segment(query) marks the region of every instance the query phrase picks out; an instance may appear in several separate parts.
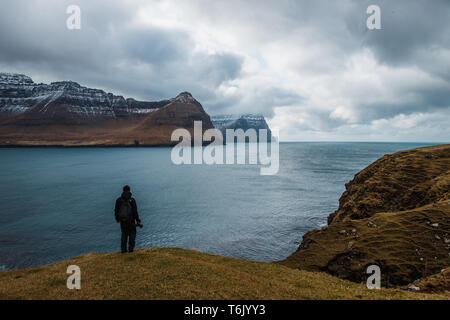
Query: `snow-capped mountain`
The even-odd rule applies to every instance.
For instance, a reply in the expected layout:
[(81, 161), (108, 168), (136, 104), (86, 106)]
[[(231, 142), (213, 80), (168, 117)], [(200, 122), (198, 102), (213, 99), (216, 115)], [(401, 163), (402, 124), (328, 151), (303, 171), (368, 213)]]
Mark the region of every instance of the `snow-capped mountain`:
[(37, 84), (27, 75), (0, 73), (0, 146), (64, 146), (68, 147), (93, 146), (167, 146), (174, 145), (179, 142), (172, 141), (172, 132), (178, 127), (193, 131), (195, 121), (202, 121), (204, 131), (213, 127), (209, 116), (204, 110), (201, 104), (188, 92), (183, 92), (173, 99), (154, 102), (138, 101), (134, 99), (115, 95), (101, 90), (84, 87), (75, 82), (70, 81), (54, 82), (50, 84)]
[(215, 128), (220, 130), (223, 134), (225, 139), (226, 129), (242, 129), (245, 131), (249, 129), (255, 129), (258, 134), (259, 139), (259, 129), (264, 129), (268, 130), (268, 138), (271, 139), (271, 131), (263, 115), (255, 114), (244, 114), (239, 116), (233, 115), (221, 115), (211, 116), (211, 120)]
[(198, 104), (199, 102), (188, 92), (181, 92), (177, 97), (170, 100), (172, 102), (176, 102), (186, 104)]
[(155, 102), (138, 101), (131, 98), (127, 99), (102, 90), (84, 87), (75, 82), (69, 81), (54, 82), (50, 84), (36, 84), (29, 76), (18, 74), (0, 73), (0, 119), (20, 117), (19, 122), (25, 122), (29, 115), (34, 122), (39, 121), (47, 122), (52, 119), (60, 120), (64, 117), (65, 122), (70, 119), (79, 121), (86, 120), (128, 118), (138, 118), (146, 115), (170, 102), (166, 100)]
[(241, 125), (245, 123), (245, 128), (253, 128), (257, 130), (260, 129), (268, 129), (270, 132), (270, 129), (263, 115), (255, 114), (244, 114), (239, 116), (233, 115), (219, 115), (211, 116), (211, 120), (215, 128), (219, 129), (228, 128), (232, 128), (236, 126), (239, 122)]

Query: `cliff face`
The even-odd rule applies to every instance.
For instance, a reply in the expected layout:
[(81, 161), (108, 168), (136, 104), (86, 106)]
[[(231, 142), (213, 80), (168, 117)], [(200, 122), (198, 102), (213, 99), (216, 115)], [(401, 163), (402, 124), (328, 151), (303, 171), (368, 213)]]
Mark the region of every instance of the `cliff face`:
[[(192, 138), (194, 134), (193, 130), (195, 121), (202, 121), (202, 131), (213, 128), (209, 115), (204, 110), (201, 104), (187, 92), (183, 92), (173, 99), (165, 106), (151, 113), (128, 134), (141, 144), (156, 144), (173, 145), (179, 143), (170, 141), (172, 132), (178, 128), (182, 128), (187, 129), (191, 134)], [(150, 137), (148, 132), (153, 132)]]
[(259, 129), (266, 129), (268, 133), (267, 134), (269, 141), (271, 137), (271, 131), (263, 115), (259, 115), (247, 114), (245, 115), (238, 116), (228, 115), (220, 115), (212, 116), (211, 119), (214, 126), (216, 128), (222, 132), (224, 139), (226, 138), (226, 130), (229, 129), (234, 129), (232, 130), (241, 129), (245, 131), (249, 129), (255, 129), (259, 140)]
[(194, 128), (194, 121), (202, 121), (203, 126), (208, 129), (213, 127), (210, 117), (207, 115), (202, 106), (197, 100), (193, 98), (191, 94), (187, 92), (183, 92), (175, 98), (170, 100), (170, 102), (150, 115), (139, 125), (138, 129), (142, 128), (143, 129), (156, 126), (174, 126), (186, 128)]
[(435, 148), (436, 152), (432, 152), (433, 148), (427, 153), (426, 149), (412, 150), (385, 156), (374, 163), (356, 175), (354, 179), (346, 185), (346, 189), (339, 201), (339, 209), (328, 217), (328, 223), (349, 219), (359, 219), (368, 218), (379, 212), (390, 212), (414, 209), (443, 200), (448, 199), (449, 193), (448, 176), (444, 173), (449, 170), (449, 160), (450, 150), (446, 148)]
[(0, 145), (15, 145), (28, 146), (51, 145), (77, 146), (92, 145), (165, 145), (173, 144), (170, 140), (172, 131), (178, 128), (192, 129), (194, 120), (202, 120), (204, 130), (213, 128), (209, 117), (199, 102), (194, 99), (191, 94), (184, 92), (175, 98), (154, 102), (138, 101), (132, 98), (126, 99), (101, 90), (88, 88), (71, 81), (56, 82), (49, 84), (36, 84), (28, 77), (24, 75), (0, 73)]
[(144, 117), (153, 111), (167, 104), (169, 100), (154, 102), (141, 102), (130, 98), (126, 100), (122, 97), (107, 93), (102, 90), (84, 87), (75, 82), (70, 81), (54, 82), (49, 85), (34, 83), (31, 78), (24, 75), (0, 73), (0, 119), (9, 119), (8, 124), (27, 125), (41, 125), (56, 124), (60, 125), (81, 124), (104, 120), (134, 118)]
[(450, 145), (444, 145), (399, 152), (392, 155), (386, 155), (356, 175), (354, 179), (346, 185), (346, 190), (339, 201), (339, 209), (328, 217), (328, 227), (310, 232), (304, 235), (302, 243), (296, 252), (281, 263), (291, 267), (325, 271), (337, 276), (354, 281), (365, 281), (367, 266), (374, 264), (380, 266), (383, 284), (389, 286), (407, 284), (423, 277), (437, 273), (450, 264)]

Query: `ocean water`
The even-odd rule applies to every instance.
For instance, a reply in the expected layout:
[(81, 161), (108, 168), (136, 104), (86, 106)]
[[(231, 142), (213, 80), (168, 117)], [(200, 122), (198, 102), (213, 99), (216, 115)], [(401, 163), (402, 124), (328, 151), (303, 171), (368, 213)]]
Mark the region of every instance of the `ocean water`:
[(138, 229), (137, 247), (176, 247), (189, 248), (222, 255), (264, 261), (273, 261), (283, 259), (296, 250), (304, 232), (326, 225), (327, 216), (337, 209), (339, 197), (345, 189), (344, 185), (359, 171), (386, 153), (422, 146), (427, 144), (397, 143), (281, 143), (280, 148), (280, 171), (275, 176), (260, 176), (258, 166), (246, 165), (189, 165), (175, 166), (170, 159), (171, 148), (80, 148), (74, 149), (52, 148), (0, 149), (0, 269), (4, 270), (46, 264), (90, 252), (103, 252), (120, 251), (120, 227), (114, 222), (113, 211), (115, 200), (120, 194), (123, 185), (130, 184), (145, 228)]

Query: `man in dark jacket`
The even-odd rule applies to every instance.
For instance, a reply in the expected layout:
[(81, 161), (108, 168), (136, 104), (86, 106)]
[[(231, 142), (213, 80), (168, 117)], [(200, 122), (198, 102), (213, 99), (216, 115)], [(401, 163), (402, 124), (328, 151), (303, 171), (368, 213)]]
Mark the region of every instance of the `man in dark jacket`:
[(136, 201), (132, 196), (129, 186), (124, 186), (122, 195), (116, 200), (115, 209), (115, 218), (118, 224), (120, 223), (122, 235), (121, 236), (121, 252), (126, 254), (127, 250), (127, 243), (129, 240), (128, 252), (133, 252), (135, 246), (136, 230), (136, 225), (142, 228), (142, 224), (138, 214)]

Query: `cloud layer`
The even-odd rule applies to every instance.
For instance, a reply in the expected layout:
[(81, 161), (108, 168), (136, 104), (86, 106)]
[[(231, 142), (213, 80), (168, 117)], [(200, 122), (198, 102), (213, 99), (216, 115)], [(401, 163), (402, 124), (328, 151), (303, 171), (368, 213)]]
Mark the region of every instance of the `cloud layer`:
[[(153, 100), (171, 97), (182, 91), (191, 91), (210, 114), (257, 112), (265, 115), (273, 128), (279, 129), (282, 140), (450, 141), (450, 1), (434, 0), (432, 4), (424, 0), (330, 1), (289, 0), (267, 1), (208, 1), (204, 0), (176, 1), (117, 1), (113, 0), (83, 1), (3, 0), (0, 4), (0, 70), (28, 74), (36, 81), (74, 80), (82, 84), (142, 99)], [(366, 7), (375, 3), (381, 7), (381, 30), (367, 30), (366, 25)], [(75, 3), (81, 7), (81, 30), (67, 30), (66, 25), (66, 7)]]

